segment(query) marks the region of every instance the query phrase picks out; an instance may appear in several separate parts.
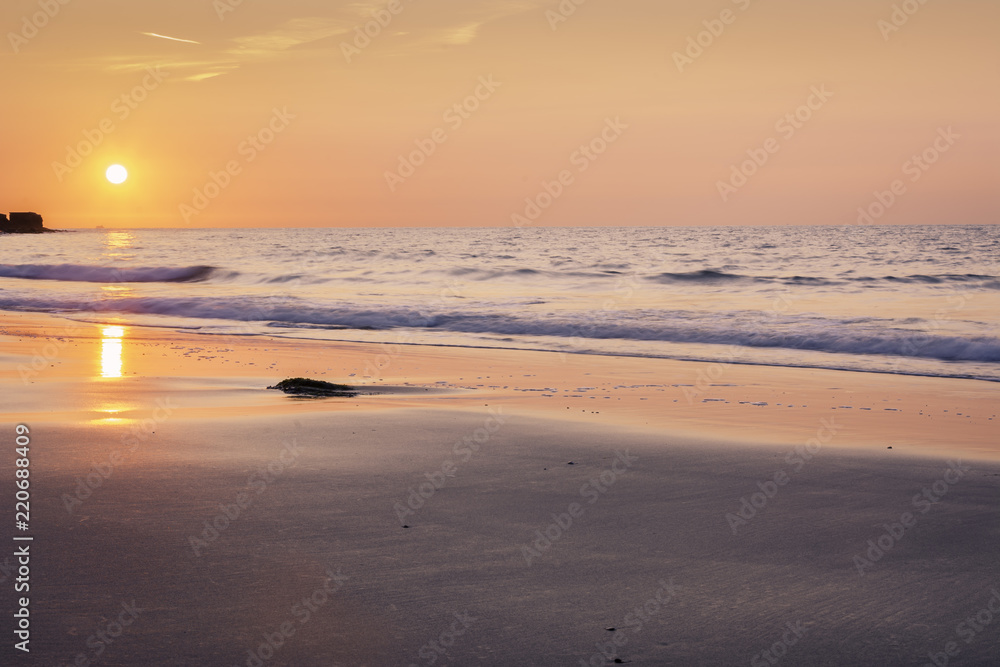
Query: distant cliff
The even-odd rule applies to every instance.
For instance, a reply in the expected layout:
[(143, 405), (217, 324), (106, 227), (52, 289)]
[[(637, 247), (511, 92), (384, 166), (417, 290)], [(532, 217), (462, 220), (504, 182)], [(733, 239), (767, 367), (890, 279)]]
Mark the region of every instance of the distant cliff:
[(0, 232), (5, 233), (42, 233), (54, 231), (43, 227), (43, 219), (41, 215), (33, 212), (11, 212), (8, 219), (7, 215), (0, 214)]

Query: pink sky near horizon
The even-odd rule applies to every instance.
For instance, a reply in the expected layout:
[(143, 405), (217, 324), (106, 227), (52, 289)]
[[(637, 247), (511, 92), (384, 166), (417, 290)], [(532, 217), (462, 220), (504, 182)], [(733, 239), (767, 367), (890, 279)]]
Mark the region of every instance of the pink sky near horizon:
[[(0, 86), (7, 91), (0, 158), (0, 210), (38, 210), (50, 227), (425, 226), (670, 225), (857, 224), (861, 206), (880, 224), (992, 224), (998, 221), (1000, 83), (1000, 4), (989, 0), (796, 2), (789, 0), (729, 0), (662, 2), (638, 0), (399, 0), (396, 15), (385, 12), (390, 0), (344, 2), (237, 0), (126, 3), (122, 0), (11, 0), (0, 11)], [(392, 19), (361, 49), (354, 33), (379, 11)], [(103, 171), (113, 162), (127, 166), (131, 178), (119, 187), (106, 182)], [(676, 57), (700, 34), (704, 47), (680, 68)], [(399, 175), (400, 157), (421, 149), (416, 167)], [(732, 174), (744, 162), (745, 182)], [(934, 164), (912, 162), (924, 152)]]

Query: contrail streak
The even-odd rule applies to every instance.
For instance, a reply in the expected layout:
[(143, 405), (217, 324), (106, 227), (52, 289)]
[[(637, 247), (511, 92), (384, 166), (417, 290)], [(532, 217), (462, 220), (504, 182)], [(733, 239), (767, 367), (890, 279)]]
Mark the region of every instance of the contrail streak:
[(140, 34), (152, 37), (166, 39), (168, 40), (182, 42), (196, 44), (200, 44), (200, 42), (189, 40), (171, 37), (154, 33), (148, 32), (144, 32)]

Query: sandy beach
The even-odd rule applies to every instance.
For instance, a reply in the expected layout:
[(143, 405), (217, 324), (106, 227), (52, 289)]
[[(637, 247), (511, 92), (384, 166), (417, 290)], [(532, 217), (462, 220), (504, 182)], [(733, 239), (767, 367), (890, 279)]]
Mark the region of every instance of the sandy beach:
[[(605, 665), (775, 665), (988, 664), (997, 657), (1000, 572), (996, 560), (1000, 451), (996, 444), (997, 384), (979, 381), (551, 353), (201, 335), (177, 330), (76, 323), (53, 317), (7, 313), (2, 320), (4, 419), (12, 442), (16, 424), (28, 425), (31, 439), (30, 653), (16, 655), (19, 665)], [(300, 399), (265, 387), (296, 375), (353, 384), (362, 391), (354, 398)], [(13, 456), (0, 461), (5, 497), (13, 497)], [(14, 526), (13, 503), (4, 504), (4, 527)], [(16, 654), (9, 642), (2, 648), (5, 662)]]

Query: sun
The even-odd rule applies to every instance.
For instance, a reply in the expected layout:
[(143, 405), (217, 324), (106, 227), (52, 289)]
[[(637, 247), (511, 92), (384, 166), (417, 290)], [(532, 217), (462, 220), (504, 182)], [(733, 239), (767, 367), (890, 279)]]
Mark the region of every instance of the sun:
[(108, 181), (114, 184), (120, 184), (126, 181), (128, 177), (128, 173), (125, 167), (119, 164), (115, 164), (108, 167), (106, 171), (106, 177)]

